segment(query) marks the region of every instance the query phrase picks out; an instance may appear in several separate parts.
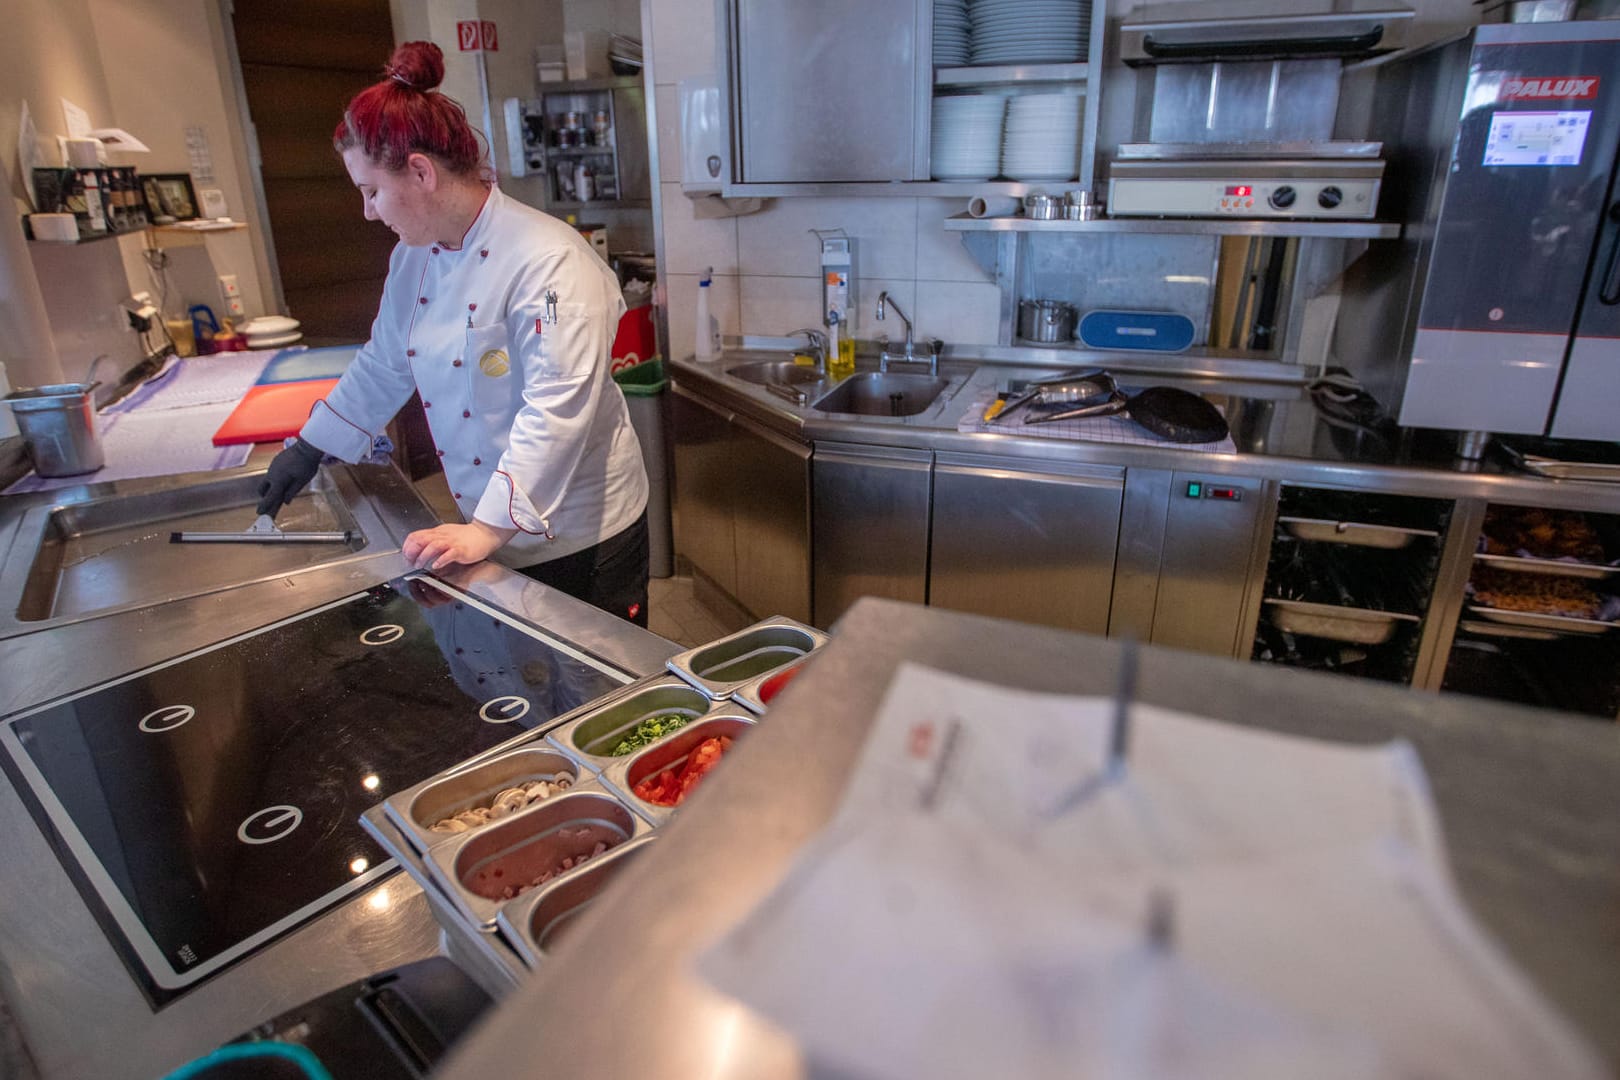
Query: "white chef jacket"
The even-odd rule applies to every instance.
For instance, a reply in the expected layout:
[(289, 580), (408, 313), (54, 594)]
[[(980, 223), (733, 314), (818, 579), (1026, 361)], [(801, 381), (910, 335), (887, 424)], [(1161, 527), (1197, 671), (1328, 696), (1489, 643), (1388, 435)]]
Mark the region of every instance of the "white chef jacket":
[(634, 523), (646, 506), (648, 481), (622, 393), (610, 377), (610, 350), (625, 304), (612, 271), (571, 226), (492, 190), (459, 248), (395, 246), (373, 332), (332, 391), (315, 406), (300, 435), (321, 450), (353, 463), (370, 452), (374, 438), (417, 389), (451, 492), (465, 517), (519, 532), (490, 558), (517, 568), (571, 554), (615, 535)]

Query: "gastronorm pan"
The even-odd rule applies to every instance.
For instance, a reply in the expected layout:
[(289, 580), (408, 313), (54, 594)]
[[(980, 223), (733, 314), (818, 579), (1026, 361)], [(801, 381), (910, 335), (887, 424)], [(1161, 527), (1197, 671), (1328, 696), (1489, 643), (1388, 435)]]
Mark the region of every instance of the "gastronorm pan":
[[(565, 859), (589, 854), (599, 842), (612, 849), (652, 828), (620, 799), (593, 782), (555, 796), (479, 830), (456, 835), (449, 843), (433, 846), (425, 856), (430, 873), (473, 925), (492, 929), (501, 906), (518, 895), (506, 896), (507, 890), (523, 886)], [(552, 881), (566, 877), (572, 870), (555, 873)]]
[(472, 764), (459, 765), (390, 796), (384, 804), (390, 820), (420, 853), (462, 834), (432, 831), (433, 824), (467, 809), (490, 806), (499, 792), (539, 781), (551, 782), (564, 775), (574, 787), (593, 774), (562, 752), (539, 740), (492, 757), (477, 758)]
[(1596, 580), (1603, 579), (1620, 573), (1620, 567), (1615, 566), (1556, 559), (1486, 554), (1482, 553), (1474, 555), (1474, 561), (1506, 571)]
[(770, 702), (787, 684), (808, 661), (807, 657), (752, 679), (732, 693), (732, 700), (758, 715), (762, 715), (767, 711)]
[(1291, 535), (1305, 540), (1322, 541), (1391, 550), (1405, 548), (1419, 537), (1436, 538), (1439, 534), (1434, 530), (1396, 527), (1355, 522), (1283, 516), (1277, 520)]
[(1570, 633), (1594, 635), (1608, 633), (1620, 624), (1578, 617), (1493, 608), (1478, 604), (1471, 604), (1466, 608), (1470, 614), (1479, 618), (1508, 625)]
[(657, 839), (652, 833), (627, 842), (586, 863), (578, 872), (566, 875), (505, 904), (497, 916), (497, 926), (502, 936), (527, 966), (534, 969), (554, 946), (562, 931), (590, 906), (627, 865)]
[(620, 760), (611, 753), (613, 746), (644, 720), (663, 713), (678, 713), (694, 720), (715, 707), (703, 692), (672, 676), (663, 676), (640, 683), (631, 691), (549, 732), (546, 738), (571, 756), (575, 756), (599, 771)]
[(827, 636), (809, 626), (784, 617), (773, 617), (694, 649), (678, 654), (666, 662), (670, 670), (714, 700), (728, 699), (737, 689), (754, 679), (807, 655), (827, 642)]
[(601, 781), (623, 796), (640, 814), (656, 824), (661, 824), (675, 812), (676, 808), (643, 800), (633, 792), (636, 785), (664, 770), (679, 767), (702, 742), (712, 737), (729, 736), (736, 740), (746, 735), (757, 723), (753, 718), (735, 713), (708, 716), (623, 759), (603, 772)]
[(1365, 645), (1382, 644), (1392, 638), (1400, 621), (1419, 623), (1419, 617), (1403, 613), (1373, 610), (1267, 597), (1263, 603), (1269, 607), (1268, 618), (1278, 629), (1291, 633)]

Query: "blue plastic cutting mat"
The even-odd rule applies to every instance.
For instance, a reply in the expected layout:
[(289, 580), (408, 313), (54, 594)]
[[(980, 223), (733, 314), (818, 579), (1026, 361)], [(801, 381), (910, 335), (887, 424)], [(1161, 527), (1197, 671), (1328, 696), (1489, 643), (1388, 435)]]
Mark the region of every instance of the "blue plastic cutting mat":
[(282, 350), (271, 360), (257, 380), (256, 385), (264, 385), (332, 378), (341, 376), (358, 351), (360, 345), (345, 345), (311, 349), (301, 348)]

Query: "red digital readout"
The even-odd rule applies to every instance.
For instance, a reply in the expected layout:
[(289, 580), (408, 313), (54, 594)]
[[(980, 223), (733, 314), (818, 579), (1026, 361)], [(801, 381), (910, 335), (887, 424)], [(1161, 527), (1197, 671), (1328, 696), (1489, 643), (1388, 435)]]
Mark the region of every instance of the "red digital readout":
[(1225, 188), (1225, 195), (1235, 197), (1247, 197), (1253, 195), (1253, 188), (1249, 185), (1232, 185)]

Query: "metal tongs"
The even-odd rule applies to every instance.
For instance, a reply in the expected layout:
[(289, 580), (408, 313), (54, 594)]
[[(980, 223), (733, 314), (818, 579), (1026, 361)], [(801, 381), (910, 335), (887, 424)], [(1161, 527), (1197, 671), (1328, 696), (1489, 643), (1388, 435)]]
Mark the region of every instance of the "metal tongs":
[[(1070, 371), (1031, 382), (1021, 395), (1007, 403), (994, 418), (995, 422), (1003, 420), (1015, 410), (1028, 404), (1069, 404), (1085, 408), (1110, 404), (1119, 395), (1117, 386), (1112, 376), (1104, 370)], [(1055, 417), (1026, 417), (1024, 423), (1038, 422)]]
[(197, 542), (280, 543), (347, 543), (352, 539), (353, 531), (313, 531), (291, 532), (281, 530), (269, 514), (260, 514), (249, 528), (240, 532), (183, 531), (171, 532), (170, 543)]

